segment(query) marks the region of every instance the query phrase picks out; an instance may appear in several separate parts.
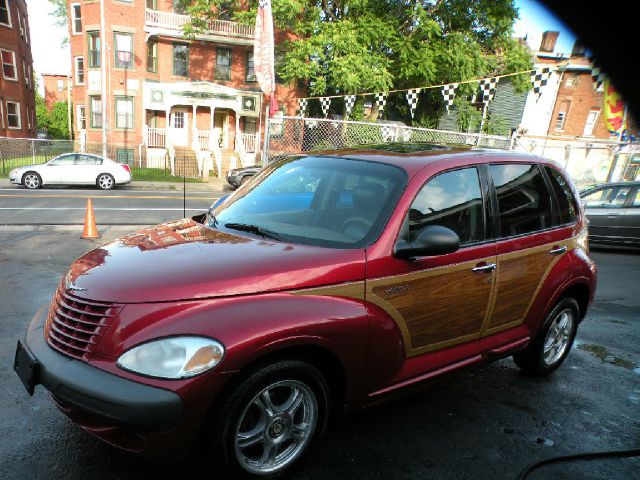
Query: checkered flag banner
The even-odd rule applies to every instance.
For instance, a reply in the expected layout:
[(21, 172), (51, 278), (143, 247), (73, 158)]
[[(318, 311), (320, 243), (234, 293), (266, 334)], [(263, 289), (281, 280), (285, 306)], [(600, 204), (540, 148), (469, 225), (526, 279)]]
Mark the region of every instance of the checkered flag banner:
[(591, 75), (594, 83), (594, 87), (595, 89), (599, 89), (603, 86), (605, 78), (605, 74), (601, 69), (599, 66), (594, 63), (592, 68)]
[(327, 97), (320, 97), (321, 108), (325, 118), (328, 116), (329, 109), (331, 102), (331, 98)]
[(345, 97), (344, 95), (344, 100), (346, 116), (350, 116), (355, 103), (356, 97), (355, 95), (346, 95)]
[(458, 85), (457, 83), (451, 83), (453, 84), (444, 85), (441, 90), (442, 95), (444, 100), (445, 106), (447, 113), (449, 113), (449, 109), (453, 105), (455, 97), (455, 91)]
[(299, 101), (299, 112), (301, 117), (304, 117), (308, 104), (308, 99), (304, 98), (300, 98)]
[(494, 97), (497, 84), (499, 80), (499, 77), (493, 77), (480, 80), (479, 83), (483, 103), (487, 106)]
[(533, 92), (537, 97), (538, 100), (541, 95), (543, 87), (545, 87), (551, 75), (551, 68), (543, 68), (541, 69), (537, 69), (532, 72), (530, 76), (532, 85)]
[(414, 118), (414, 114), (418, 101), (418, 96), (421, 91), (420, 87), (415, 89), (411, 89), (407, 91), (406, 96), (410, 109), (412, 119)]
[(386, 104), (387, 94), (388, 93), (377, 93), (376, 96), (376, 102), (378, 109), (378, 118), (382, 118), (383, 112)]

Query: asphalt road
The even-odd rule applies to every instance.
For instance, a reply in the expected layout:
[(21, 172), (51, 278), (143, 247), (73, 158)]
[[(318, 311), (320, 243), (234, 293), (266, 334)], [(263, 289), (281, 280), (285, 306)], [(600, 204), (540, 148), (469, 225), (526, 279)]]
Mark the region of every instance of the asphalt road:
[(203, 190), (201, 186), (195, 187), (187, 183), (185, 192), (182, 184), (167, 184), (166, 190), (146, 190), (118, 189), (110, 191), (103, 191), (96, 189), (49, 188), (40, 190), (29, 190), (17, 188), (0, 188), (0, 225), (83, 225), (88, 197), (92, 199), (95, 217), (98, 225), (151, 225), (186, 216), (192, 216), (206, 211), (213, 201), (221, 196), (221, 192)]
[[(328, 432), (291, 478), (304, 480), (365, 479), (514, 479), (527, 464), (547, 457), (575, 453), (640, 447), (640, 297), (637, 293), (640, 270), (640, 253), (608, 250), (593, 253), (601, 271), (596, 302), (578, 332), (578, 343), (563, 366), (550, 377), (534, 379), (522, 376), (510, 359), (458, 372), (415, 394), (351, 417), (345, 424)], [(78, 227), (4, 227), (0, 227), (0, 303), (3, 307), (0, 326), (0, 478), (21, 479), (141, 479), (212, 478), (189, 462), (158, 464), (119, 452), (79, 429), (54, 407), (41, 387), (29, 398), (11, 368), (16, 341), (39, 306), (47, 302), (72, 259), (94, 246), (94, 242), (79, 239)], [(568, 463), (543, 468), (528, 479), (640, 479), (640, 458)], [(132, 227), (106, 227), (102, 242), (131, 231)]]

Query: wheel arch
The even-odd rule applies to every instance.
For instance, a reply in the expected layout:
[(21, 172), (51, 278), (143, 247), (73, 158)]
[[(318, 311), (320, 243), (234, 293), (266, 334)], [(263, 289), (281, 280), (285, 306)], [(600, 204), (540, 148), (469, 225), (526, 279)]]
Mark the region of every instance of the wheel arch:
[(579, 308), (579, 321), (582, 321), (586, 315), (587, 310), (591, 293), (587, 283), (575, 283), (563, 289), (556, 299), (556, 303), (559, 298), (571, 297), (577, 301)]
[(21, 177), (20, 182), (21, 185), (24, 185), (24, 180), (25, 176), (29, 174), (33, 174), (37, 175), (40, 179), (40, 184), (42, 185), (45, 183), (41, 174), (35, 170), (28, 170), (24, 172)]
[(221, 405), (241, 382), (253, 373), (266, 366), (281, 360), (297, 360), (304, 361), (314, 366), (321, 372), (328, 384), (331, 404), (333, 406), (330, 417), (338, 419), (343, 411), (347, 396), (347, 376), (345, 368), (337, 355), (327, 347), (314, 343), (303, 343), (297, 342), (293, 344), (279, 344), (271, 348), (264, 349), (240, 368), (234, 376), (225, 384), (220, 393), (214, 400), (210, 408), (214, 411)]

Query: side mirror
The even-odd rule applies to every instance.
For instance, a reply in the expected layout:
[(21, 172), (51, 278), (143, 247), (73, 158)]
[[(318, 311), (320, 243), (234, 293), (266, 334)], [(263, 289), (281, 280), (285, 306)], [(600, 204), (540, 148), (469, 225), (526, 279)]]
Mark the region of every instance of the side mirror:
[(431, 256), (452, 253), (458, 250), (460, 246), (460, 241), (458, 235), (450, 229), (442, 226), (435, 225), (431, 225), (423, 228), (412, 242), (408, 242), (405, 240), (399, 240), (394, 249), (394, 257), (409, 259), (422, 256)]

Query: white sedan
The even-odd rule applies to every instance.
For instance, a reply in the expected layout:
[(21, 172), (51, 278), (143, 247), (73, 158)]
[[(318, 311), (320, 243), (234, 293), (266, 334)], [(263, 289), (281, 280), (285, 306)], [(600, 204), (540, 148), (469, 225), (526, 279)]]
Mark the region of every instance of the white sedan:
[(11, 183), (24, 186), (30, 189), (37, 189), (45, 185), (95, 185), (102, 190), (110, 190), (115, 186), (129, 183), (132, 178), (130, 167), (125, 164), (121, 164), (97, 155), (81, 153), (68, 153), (56, 157), (44, 164), (23, 166), (11, 170), (9, 177)]

